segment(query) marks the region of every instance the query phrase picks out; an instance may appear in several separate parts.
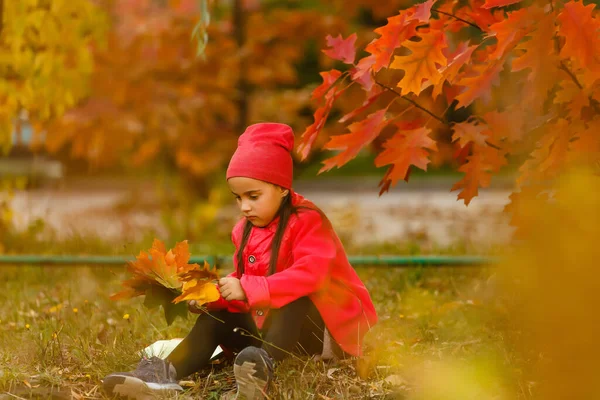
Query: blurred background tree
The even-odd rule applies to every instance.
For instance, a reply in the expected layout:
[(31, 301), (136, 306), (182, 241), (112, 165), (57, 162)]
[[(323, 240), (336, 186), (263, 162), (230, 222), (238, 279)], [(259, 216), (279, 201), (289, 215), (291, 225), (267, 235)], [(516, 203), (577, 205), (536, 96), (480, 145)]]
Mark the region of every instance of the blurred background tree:
[(48, 132), (43, 146), (79, 171), (83, 165), (90, 171), (143, 169), (148, 175), (159, 171), (178, 174), (198, 196), (209, 196), (212, 179), (226, 164), (235, 147), (238, 136), (248, 124), (268, 120), (288, 123), (298, 132), (311, 121), (310, 93), (319, 82), (319, 71), (333, 64), (322, 52), (327, 34), (345, 34), (351, 31), (369, 32), (390, 14), (402, 7), (406, 1), (392, 1), (381, 4), (367, 1), (335, 2), (309, 1), (226, 1), (210, 3), (210, 23), (207, 27), (208, 41), (201, 58), (197, 56), (194, 28), (202, 16), (198, 0), (163, 1), (159, 0), (109, 0), (96, 3), (110, 16), (106, 47), (93, 49), (94, 68), (90, 93), (63, 117), (55, 119), (39, 129)]
[(93, 70), (93, 49), (101, 49), (106, 31), (106, 14), (92, 2), (85, 0), (24, 0), (14, 1), (0, 0), (0, 147), (5, 155), (11, 145), (12, 134), (15, 129), (19, 132), (21, 116), (34, 123), (39, 123), (61, 117), (66, 110), (74, 106), (90, 93), (88, 83)]

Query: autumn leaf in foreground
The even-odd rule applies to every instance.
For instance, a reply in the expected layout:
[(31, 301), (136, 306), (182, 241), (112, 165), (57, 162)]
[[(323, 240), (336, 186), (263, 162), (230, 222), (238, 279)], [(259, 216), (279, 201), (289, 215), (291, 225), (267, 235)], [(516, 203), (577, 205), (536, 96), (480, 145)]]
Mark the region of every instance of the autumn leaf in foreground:
[(169, 325), (173, 322), (176, 316), (186, 317), (187, 313), (187, 304), (177, 304), (183, 300), (192, 299), (197, 301), (199, 305), (219, 299), (219, 292), (211, 281), (218, 278), (216, 269), (210, 270), (207, 262), (202, 269), (198, 264), (188, 264), (190, 256), (187, 240), (177, 243), (174, 248), (168, 251), (160, 240), (155, 239), (151, 247), (147, 252), (141, 251), (134, 261), (130, 261), (127, 268), (132, 277), (122, 282), (123, 290), (111, 296), (112, 300), (131, 298), (138, 296), (145, 296), (144, 305), (150, 308), (162, 306), (165, 313), (165, 317)]
[(218, 279), (216, 267), (211, 270), (206, 260), (202, 269), (197, 266), (195, 268), (179, 274), (179, 276), (183, 283), (182, 290), (182, 294), (177, 297), (173, 300), (173, 303), (178, 303), (185, 300), (195, 300), (198, 306), (200, 306), (206, 303), (218, 300), (220, 296), (220, 293), (212, 281)]

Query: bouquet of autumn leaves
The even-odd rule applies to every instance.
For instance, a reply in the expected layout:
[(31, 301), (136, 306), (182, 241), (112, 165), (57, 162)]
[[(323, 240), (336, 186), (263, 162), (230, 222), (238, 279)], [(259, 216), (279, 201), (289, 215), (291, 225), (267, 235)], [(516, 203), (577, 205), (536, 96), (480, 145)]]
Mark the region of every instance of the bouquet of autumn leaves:
[(220, 295), (214, 281), (219, 279), (216, 268), (211, 269), (207, 262), (201, 267), (197, 264), (188, 264), (190, 256), (187, 240), (177, 243), (174, 248), (167, 251), (164, 244), (160, 240), (155, 239), (149, 252), (141, 251), (134, 262), (129, 260), (127, 269), (132, 276), (121, 283), (124, 289), (109, 297), (113, 300), (145, 296), (144, 305), (149, 308), (162, 306), (167, 323), (171, 325), (177, 316), (187, 317), (187, 300), (195, 300), (198, 306), (218, 300)]

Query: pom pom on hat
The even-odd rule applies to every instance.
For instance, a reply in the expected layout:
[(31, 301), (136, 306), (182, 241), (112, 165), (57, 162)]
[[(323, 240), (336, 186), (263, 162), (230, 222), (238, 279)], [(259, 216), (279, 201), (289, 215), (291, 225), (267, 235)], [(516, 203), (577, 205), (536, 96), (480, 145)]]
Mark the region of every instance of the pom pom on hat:
[(292, 185), (293, 173), (293, 162), (291, 154), (294, 143), (294, 135), (292, 129), (288, 125), (277, 123), (257, 123), (248, 127), (238, 140), (238, 146), (231, 159), (226, 174), (227, 179), (234, 177), (246, 177), (260, 180), (275, 184), (284, 188), (290, 189)]

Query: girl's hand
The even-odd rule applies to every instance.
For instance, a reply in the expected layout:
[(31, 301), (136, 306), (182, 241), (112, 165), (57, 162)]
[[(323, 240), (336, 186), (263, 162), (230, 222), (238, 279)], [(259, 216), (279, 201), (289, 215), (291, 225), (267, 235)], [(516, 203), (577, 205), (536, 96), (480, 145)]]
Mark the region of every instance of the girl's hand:
[(226, 277), (219, 280), (219, 286), (220, 292), (223, 298), (228, 301), (237, 300), (241, 301), (245, 301), (246, 297), (245, 292), (242, 287), (239, 279), (231, 277)]
[(193, 313), (199, 314), (204, 312), (205, 310), (200, 307), (197, 303), (196, 300), (192, 300), (188, 301), (188, 310)]

